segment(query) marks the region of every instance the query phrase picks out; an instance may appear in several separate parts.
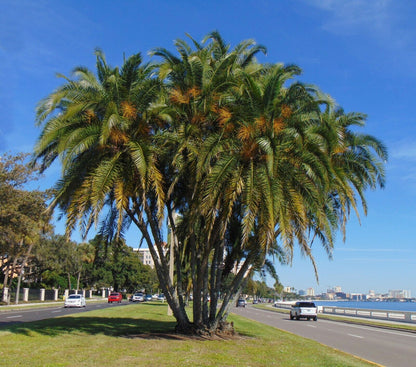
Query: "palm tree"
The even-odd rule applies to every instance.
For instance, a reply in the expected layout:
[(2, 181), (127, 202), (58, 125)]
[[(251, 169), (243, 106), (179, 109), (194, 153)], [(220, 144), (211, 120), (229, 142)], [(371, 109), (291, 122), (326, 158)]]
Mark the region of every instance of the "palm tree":
[[(226, 320), (230, 306), (250, 272), (270, 267), (270, 255), (284, 262), (291, 262), (294, 247), (296, 243), (315, 266), (310, 245), (318, 238), (330, 256), (335, 231), (345, 226), (350, 208), (357, 208), (356, 194), (360, 197), (365, 209), (364, 190), (384, 185), (383, 163), (386, 153), (382, 144), (372, 137), (353, 133), (349, 126), (363, 123), (364, 115), (345, 114), (316, 88), (290, 81), (301, 72), (296, 65), (268, 65), (257, 63), (255, 56), (266, 49), (250, 40), (242, 42), (232, 49), (217, 32), (212, 32), (200, 43), (190, 38), (192, 47), (182, 40), (175, 41), (178, 56), (163, 48), (156, 49), (151, 53), (162, 60), (158, 65), (142, 64), (140, 54), (129, 57), (120, 69), (108, 66), (102, 52), (97, 49), (97, 75), (82, 67), (75, 68), (73, 79), (65, 78), (66, 83), (41, 102), (37, 112), (37, 121), (43, 127), (34, 155), (47, 168), (58, 156), (63, 164), (62, 178), (55, 187), (56, 193), (51, 207), (60, 209), (66, 214), (69, 232), (77, 224), (87, 231), (105, 209), (109, 213), (111, 237), (117, 238), (128, 223), (134, 223), (139, 229), (151, 252), (162, 289), (177, 321), (177, 329), (183, 332), (212, 333), (227, 327)], [(172, 251), (165, 252), (163, 237), (165, 212), (175, 245)], [(183, 296), (191, 283), (193, 294), (193, 320), (188, 319)], [(174, 258), (175, 276), (169, 277), (168, 260)], [(234, 277), (230, 274), (236, 264), (240, 265)]]

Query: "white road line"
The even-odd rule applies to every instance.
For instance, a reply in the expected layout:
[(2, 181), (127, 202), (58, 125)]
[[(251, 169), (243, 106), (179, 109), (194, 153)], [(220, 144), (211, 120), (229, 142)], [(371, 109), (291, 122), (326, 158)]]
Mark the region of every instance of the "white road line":
[(63, 311), (61, 310), (55, 310), (57, 311), (52, 311), (52, 313), (58, 313)]
[(312, 328), (316, 328), (318, 326), (312, 325), (307, 325), (307, 326)]
[(363, 337), (358, 335), (350, 334), (346, 334), (349, 336), (361, 339), (365, 338)]
[(8, 319), (15, 318), (19, 318), (23, 316), (21, 315), (14, 315), (16, 316), (11, 316), (5, 317)]
[[(345, 327), (347, 327), (359, 329), (363, 329), (369, 331), (371, 331), (377, 333), (382, 333), (412, 338), (416, 338), (416, 334), (405, 332), (393, 331), (375, 327), (362, 326), (358, 325), (346, 324)], [(333, 323), (333, 322), (326, 320), (321, 319), (320, 323)]]

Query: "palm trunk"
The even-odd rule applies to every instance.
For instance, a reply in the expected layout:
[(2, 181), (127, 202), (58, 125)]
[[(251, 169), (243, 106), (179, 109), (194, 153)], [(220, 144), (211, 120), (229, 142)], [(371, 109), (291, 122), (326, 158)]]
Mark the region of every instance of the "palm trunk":
[(6, 297), (5, 289), (8, 288), (8, 283), (10, 267), (10, 264), (7, 264), (4, 271), (3, 291), (2, 300), (3, 302), (7, 302), (8, 298), (9, 297)]
[(78, 295), (80, 281), (81, 271), (79, 271), (77, 277), (77, 281), (76, 292)]
[[(168, 275), (169, 273), (166, 258), (164, 254), (162, 245), (159, 234), (158, 220), (153, 220), (151, 210), (146, 210), (153, 238), (155, 239), (155, 245), (153, 242), (146, 225), (140, 216), (136, 217), (133, 211), (126, 209), (126, 212), (138, 228), (145, 239), (155, 265), (155, 267), (162, 290), (177, 322), (176, 330), (183, 332), (193, 327), (192, 326), (185, 309), (179, 302), (179, 300), (175, 293), (175, 290), (171, 281)], [(140, 212), (136, 208), (135, 212)]]
[(67, 275), (68, 281), (68, 287), (70, 291), (72, 289), (71, 280), (70, 273), (68, 271)]

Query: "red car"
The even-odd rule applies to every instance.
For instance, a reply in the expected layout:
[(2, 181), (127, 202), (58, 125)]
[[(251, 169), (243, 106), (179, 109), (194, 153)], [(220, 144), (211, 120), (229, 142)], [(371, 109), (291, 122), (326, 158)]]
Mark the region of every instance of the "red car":
[(116, 302), (121, 303), (122, 299), (122, 294), (118, 292), (111, 292), (111, 293), (108, 297), (108, 303), (111, 303)]

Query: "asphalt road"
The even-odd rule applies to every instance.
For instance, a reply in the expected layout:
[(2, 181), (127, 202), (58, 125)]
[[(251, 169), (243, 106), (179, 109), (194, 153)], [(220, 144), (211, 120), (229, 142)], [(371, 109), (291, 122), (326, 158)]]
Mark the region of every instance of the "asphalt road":
[(289, 314), (285, 314), (266, 310), (257, 309), (249, 305), (245, 308), (234, 308), (233, 312), (245, 317), (319, 342), (337, 349), (359, 357), (385, 366), (398, 367), (403, 367), (416, 366), (416, 333), (404, 332), (344, 323), (320, 319), (316, 322), (304, 320), (290, 320)]
[(59, 305), (54, 305), (50, 307), (33, 308), (16, 310), (9, 310), (0, 312), (0, 328), (3, 326), (19, 323), (28, 322), (68, 315), (71, 314), (78, 313), (111, 307), (118, 307), (129, 304), (128, 301), (124, 301), (120, 304), (116, 303), (109, 304), (106, 302), (87, 302), (87, 306), (84, 308), (64, 308), (63, 304)]

